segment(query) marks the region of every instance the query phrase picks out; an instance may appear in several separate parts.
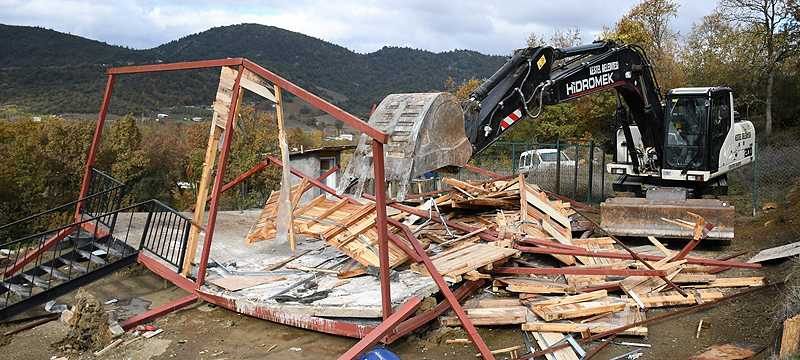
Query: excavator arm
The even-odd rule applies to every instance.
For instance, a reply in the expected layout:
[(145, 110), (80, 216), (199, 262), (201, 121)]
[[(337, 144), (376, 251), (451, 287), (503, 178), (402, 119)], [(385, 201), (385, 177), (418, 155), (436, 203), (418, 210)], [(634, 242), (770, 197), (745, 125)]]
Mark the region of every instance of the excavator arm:
[[(634, 143), (629, 125), (637, 125), (641, 132), (644, 147), (654, 149), (653, 154), (662, 154), (664, 138), (660, 135), (664, 124), (660, 93), (648, 59), (641, 49), (634, 45), (622, 45), (609, 41), (599, 41), (591, 44), (561, 49), (546, 47), (532, 47), (517, 50), (497, 72), (474, 91), (465, 107), (465, 126), (468, 138), (473, 147), (473, 156), (484, 150), (523, 118), (533, 119), (539, 116), (545, 106), (569, 101), (594, 93), (615, 89), (618, 96), (619, 103), (618, 116), (628, 144)], [(630, 157), (637, 172), (653, 170), (656, 158), (641, 164), (645, 151), (629, 146)]]

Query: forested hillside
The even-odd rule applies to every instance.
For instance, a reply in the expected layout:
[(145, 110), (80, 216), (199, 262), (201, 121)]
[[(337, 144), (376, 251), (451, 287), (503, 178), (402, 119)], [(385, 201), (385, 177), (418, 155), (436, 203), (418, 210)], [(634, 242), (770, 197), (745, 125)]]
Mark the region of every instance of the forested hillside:
[[(96, 112), (104, 82), (103, 69), (108, 66), (233, 57), (246, 57), (332, 101), (352, 112), (362, 115), (387, 94), (396, 92), (442, 90), (448, 77), (458, 81), (489, 76), (504, 62), (503, 57), (485, 55), (472, 51), (455, 51), (436, 53), (406, 48), (385, 48), (370, 54), (358, 54), (343, 47), (301, 34), (274, 27), (255, 24), (243, 24), (215, 28), (175, 40), (152, 49), (140, 50), (129, 49), (37, 27), (0, 25), (0, 85), (0, 106), (12, 104), (21, 106), (32, 113)], [(163, 106), (209, 105), (215, 86), (216, 71), (198, 71), (153, 76), (149, 75), (122, 78), (111, 111), (118, 114), (149, 112)]]

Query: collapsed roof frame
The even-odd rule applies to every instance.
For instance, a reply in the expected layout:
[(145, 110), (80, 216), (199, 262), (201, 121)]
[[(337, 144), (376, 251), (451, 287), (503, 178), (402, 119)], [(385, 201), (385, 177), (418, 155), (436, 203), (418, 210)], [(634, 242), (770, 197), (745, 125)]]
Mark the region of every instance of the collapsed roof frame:
[[(195, 212), (191, 235), (188, 241), (183, 269), (173, 270), (141, 252), (137, 260), (152, 271), (192, 294), (127, 320), (122, 324), (127, 328), (170, 312), (201, 299), (236, 310), (222, 299), (200, 291), (201, 286), (205, 283), (206, 272), (215, 230), (220, 194), (231, 187), (223, 181), (230, 151), (241, 94), (241, 88), (245, 88), (280, 104), (280, 90), (285, 90), (371, 138), (375, 195), (371, 197), (376, 205), (376, 225), (380, 265), (379, 274), (383, 322), (362, 336), (361, 340), (345, 353), (339, 359), (353, 359), (380, 341), (390, 342), (418, 328), (448, 309), (453, 309), (477, 349), (485, 359), (495, 359), (459, 303), (461, 298), (478, 287), (475, 283), (463, 286), (455, 294), (447, 285), (416, 238), (408, 230), (405, 234), (417, 255), (414, 259), (420, 259), (446, 299), (434, 309), (409, 319), (412, 313), (421, 303), (420, 297), (411, 297), (393, 313), (391, 301), (389, 270), (389, 242), (384, 161), (384, 145), (388, 140), (388, 135), (356, 117), (272, 72), (245, 58), (220, 59), (119, 67), (109, 68), (106, 72), (107, 80), (94, 133), (87, 157), (79, 198), (83, 200), (88, 195), (91, 176), (107, 115), (116, 77), (121, 75), (215, 68), (234, 70), (235, 74), (222, 132), (216, 118), (218, 109), (215, 105), (215, 119), (211, 121), (211, 129)], [(206, 232), (195, 281), (188, 278), (189, 270), (196, 253), (195, 246), (201, 230)], [(266, 92), (256, 90), (242, 83), (249, 80), (242, 77), (246, 71), (272, 84), (265, 84)], [(235, 181), (241, 181), (263, 169), (267, 165), (261, 164), (236, 177)], [(301, 173), (293, 171), (297, 175), (309, 179), (311, 184), (338, 196), (323, 184)], [(206, 190), (210, 176), (213, 171), (216, 152), (220, 148), (210, 196)], [(206, 201), (210, 199), (207, 226), (202, 228)], [(274, 159), (268, 159), (268, 165), (287, 166)], [(83, 202), (79, 201), (76, 206), (76, 215), (80, 214)], [(218, 135), (222, 139), (221, 147), (216, 140)], [(339, 335), (352, 335), (342, 331)], [(224, 86), (220, 78), (220, 90)], [(269, 88), (273, 88), (272, 98)]]

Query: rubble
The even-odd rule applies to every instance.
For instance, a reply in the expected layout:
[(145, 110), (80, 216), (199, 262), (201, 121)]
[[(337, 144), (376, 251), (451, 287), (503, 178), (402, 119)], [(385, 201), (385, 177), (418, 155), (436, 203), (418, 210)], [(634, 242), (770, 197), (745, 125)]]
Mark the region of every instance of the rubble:
[[(719, 274), (731, 268), (758, 268), (757, 264), (690, 256), (692, 251), (714, 228), (697, 214), (687, 214), (685, 219), (662, 219), (692, 229), (693, 236), (680, 251), (668, 250), (657, 238), (649, 238), (653, 245), (646, 249), (632, 249), (602, 231), (593, 220), (581, 214), (591, 207), (561, 197), (555, 198), (520, 176), (499, 178), (481, 182), (468, 182), (450, 178), (442, 179), (451, 189), (437, 193), (408, 196), (409, 201), (389, 204), (389, 266), (393, 269), (409, 268), (418, 274), (429, 275), (413, 245), (417, 240), (441, 276), (450, 284), (488, 280), (485, 291), (464, 303), (464, 315), (476, 326), (518, 326), (543, 348), (572, 339), (570, 334), (647, 336), (646, 315), (648, 309), (694, 305), (724, 300), (740, 287), (760, 287), (766, 285), (763, 277), (725, 277)], [(323, 241), (350, 257), (364, 270), (355, 272), (352, 263), (338, 270), (325, 269), (343, 278), (371, 274), (368, 269), (379, 267), (375, 207), (369, 196), (357, 199), (346, 196), (335, 199), (322, 195), (304, 204), (293, 201), (293, 227), (295, 232), (310, 237), (310, 241)], [(270, 239), (275, 233), (276, 208), (272, 196), (247, 238), (248, 243)], [(583, 350), (578, 345), (558, 349), (554, 354), (559, 359), (578, 358)], [(441, 326), (460, 326), (464, 323), (451, 311), (438, 318)], [(307, 186), (306, 181), (292, 188), (292, 199), (301, 197)]]
[(103, 349), (106, 345), (110, 343), (113, 336), (108, 326), (109, 322), (108, 316), (104, 309), (102, 304), (95, 297), (81, 288), (75, 296), (74, 300), (75, 304), (71, 310), (72, 314), (67, 323), (70, 328), (66, 338), (61, 343), (63, 348), (68, 349), (72, 349), (80, 351), (91, 350), (97, 351)]

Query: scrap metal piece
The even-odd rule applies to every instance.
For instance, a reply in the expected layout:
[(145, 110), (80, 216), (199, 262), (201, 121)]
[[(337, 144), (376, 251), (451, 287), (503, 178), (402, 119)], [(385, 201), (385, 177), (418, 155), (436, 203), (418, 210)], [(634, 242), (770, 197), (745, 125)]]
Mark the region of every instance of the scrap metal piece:
[[(450, 166), (465, 166), (472, 154), (472, 146), (466, 136), (463, 112), (454, 94), (443, 93), (413, 93), (388, 95), (378, 106), (370, 117), (368, 124), (389, 134), (389, 140), (385, 145), (385, 181), (397, 183), (395, 198), (404, 200), (411, 180), (431, 171)], [(338, 190), (340, 194), (348, 192), (360, 197), (366, 187), (371, 187), (373, 179), (372, 165), (373, 161), (370, 139), (362, 135), (352, 159), (348, 164)]]
[(714, 199), (688, 199), (680, 201), (658, 200), (642, 198), (620, 198), (609, 198), (601, 204), (601, 227), (611, 234), (619, 236), (654, 236), (660, 238), (679, 238), (692, 239), (695, 231), (690, 227), (680, 226), (661, 219), (684, 219), (688, 217), (688, 212), (700, 215), (708, 222), (712, 223), (716, 226), (710, 231), (707, 239), (733, 241), (734, 233), (735, 209), (733, 205)]

